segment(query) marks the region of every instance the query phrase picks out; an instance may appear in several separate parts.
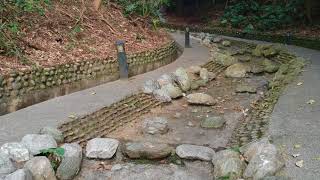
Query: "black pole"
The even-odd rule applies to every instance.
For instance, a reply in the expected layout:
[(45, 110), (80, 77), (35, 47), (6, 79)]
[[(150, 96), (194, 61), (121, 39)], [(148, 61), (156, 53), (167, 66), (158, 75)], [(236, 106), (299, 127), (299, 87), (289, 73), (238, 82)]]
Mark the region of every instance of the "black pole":
[(190, 41), (190, 34), (188, 26), (185, 31), (185, 48), (191, 48)]
[(125, 45), (124, 41), (116, 41), (116, 45), (118, 54), (118, 60), (119, 66), (120, 78), (123, 79), (127, 79), (128, 77), (128, 70), (127, 57), (125, 51)]

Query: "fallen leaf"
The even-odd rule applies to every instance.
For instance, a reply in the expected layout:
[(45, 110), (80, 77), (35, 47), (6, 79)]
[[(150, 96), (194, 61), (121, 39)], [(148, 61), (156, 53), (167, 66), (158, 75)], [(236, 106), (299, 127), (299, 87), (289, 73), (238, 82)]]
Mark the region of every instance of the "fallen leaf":
[(296, 144), (295, 143), (294, 148), (298, 149), (302, 147), (301, 146), (300, 144)]
[(315, 158), (313, 159), (316, 160), (320, 161), (320, 156), (319, 156)]
[(295, 158), (300, 156), (300, 154), (293, 154), (291, 155)]
[(76, 116), (72, 114), (68, 116), (68, 118), (73, 119), (77, 119), (77, 116)]
[(312, 99), (308, 101), (308, 102), (306, 103), (311, 105), (315, 103), (316, 101)]
[(297, 86), (299, 86), (303, 85), (303, 82), (299, 82), (298, 84), (297, 82)]
[(298, 167), (301, 168), (303, 167), (303, 165), (304, 161), (302, 160), (298, 161), (294, 164)]

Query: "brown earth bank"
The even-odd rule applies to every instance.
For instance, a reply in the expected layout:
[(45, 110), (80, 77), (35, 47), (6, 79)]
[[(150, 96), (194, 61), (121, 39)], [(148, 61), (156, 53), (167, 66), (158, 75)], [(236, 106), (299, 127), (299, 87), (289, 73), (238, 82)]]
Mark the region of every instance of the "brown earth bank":
[(153, 29), (146, 20), (139, 17), (125, 17), (122, 13), (122, 9), (116, 4), (112, 2), (102, 5), (99, 11), (95, 11), (91, 6), (92, 1), (68, 0), (66, 1), (52, 1), (52, 4), (45, 8), (45, 12), (42, 17), (37, 13), (25, 13), (19, 18), (20, 30), (19, 46), (23, 51), (24, 61), (15, 57), (9, 57), (0, 53), (0, 74), (6, 74), (12, 70), (21, 70), (28, 69), (34, 66), (47, 67), (63, 64), (70, 62), (98, 60), (104, 60), (108, 57), (114, 57), (116, 54), (115, 42), (122, 39), (126, 44), (126, 50), (129, 54), (157, 48), (169, 42), (170, 38), (166, 32), (160, 29)]

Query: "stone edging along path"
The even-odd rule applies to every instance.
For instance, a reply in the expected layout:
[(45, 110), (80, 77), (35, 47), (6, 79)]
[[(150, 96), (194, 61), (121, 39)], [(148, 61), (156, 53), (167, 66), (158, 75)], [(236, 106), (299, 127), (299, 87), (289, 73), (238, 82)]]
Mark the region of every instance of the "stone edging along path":
[(166, 23), (162, 23), (161, 25), (162, 27), (172, 29), (184, 31), (188, 27), (190, 30), (190, 32), (196, 32), (200, 33), (201, 32), (220, 35), (245, 39), (256, 40), (265, 41), (275, 43), (279, 43), (293, 45), (313, 49), (320, 50), (320, 39), (311, 38), (307, 37), (299, 37), (283, 35), (277, 35), (270, 33), (257, 32), (255, 33), (247, 33), (240, 31), (227, 28), (219, 27), (214, 27), (204, 28), (196, 26), (177, 25), (173, 24)]
[[(145, 82), (144, 91), (147, 91), (155, 96), (144, 94), (137, 94), (126, 98), (109, 106), (82, 118), (71, 117), (75, 119), (60, 126), (63, 133), (56, 129), (47, 127), (41, 130), (40, 134), (30, 134), (23, 137), (21, 143), (12, 143), (6, 144), (1, 147), (6, 153), (0, 155), (3, 162), (0, 168), (0, 175), (5, 175), (6, 179), (19, 173), (30, 174), (34, 177), (38, 175), (44, 175), (49, 179), (55, 179), (56, 176), (61, 179), (72, 179), (80, 169), (82, 157), (82, 150), (78, 143), (84, 147), (86, 146), (86, 154), (87, 158), (109, 159), (113, 157), (117, 150), (119, 144), (118, 140), (105, 138), (101, 139), (95, 137), (106, 137), (108, 133), (120, 126), (124, 125), (136, 117), (140, 116), (152, 108), (161, 104), (162, 101), (169, 101), (173, 98), (184, 96), (182, 91), (187, 92), (192, 88), (187, 72), (183, 68), (179, 68), (172, 74), (175, 76), (162, 76), (157, 80), (158, 84), (155, 81), (151, 80)], [(237, 179), (243, 177), (248, 178), (259, 179), (269, 175), (273, 175), (284, 166), (284, 162), (280, 155), (280, 151), (266, 140), (262, 140), (238, 149), (231, 149), (219, 151), (215, 154), (215, 150), (202, 146), (196, 146), (188, 144), (180, 145), (175, 149), (175, 153), (182, 159), (187, 159), (207, 161), (212, 161), (214, 168), (213, 176), (216, 178), (228, 177), (233, 179)], [(173, 148), (166, 144), (156, 144), (148, 143), (142, 144), (138, 142), (130, 142), (125, 144), (124, 153), (131, 158), (141, 158), (154, 159), (169, 157), (172, 152)], [(65, 153), (55, 173), (52, 168), (48, 159), (44, 157), (36, 157), (29, 160), (29, 154), (36, 155), (43, 149), (58, 147), (57, 142), (62, 143), (64, 142), (76, 144), (65, 144), (60, 147), (65, 148)], [(210, 62), (204, 65), (210, 71), (216, 72), (218, 74), (210, 74), (206, 69), (199, 67), (194, 68), (194, 74), (199, 74), (197, 82), (204, 86), (210, 79), (223, 71), (225, 67)], [(214, 105), (215, 103), (213, 98), (202, 93), (187, 95), (188, 103), (200, 105)], [(17, 172), (15, 167), (11, 162), (11, 160), (18, 162), (26, 162), (22, 172)], [(280, 80), (287, 79), (286, 74), (291, 74), (289, 66), (283, 70), (283, 65), (279, 75)], [(285, 63), (289, 60), (295, 62), (290, 57), (286, 59), (282, 53), (277, 58), (280, 64)], [(272, 83), (287, 83), (275, 79)], [(27, 153), (22, 154), (16, 153), (17, 149)], [(279, 86), (279, 84), (273, 84), (272, 88)], [(36, 168), (42, 163), (42, 169)], [(230, 167), (230, 163), (236, 165)], [(171, 85), (177, 83), (179, 86)], [(261, 46), (265, 48), (270, 46)], [(252, 49), (246, 49), (251, 52)], [(280, 84), (280, 88), (284, 85)]]
[[(104, 60), (98, 60), (90, 62), (78, 62), (71, 64), (59, 65), (55, 67), (45, 68), (33, 68), (33, 69), (20, 72), (13, 71), (4, 76), (0, 76), (0, 115), (16, 111), (31, 105), (45, 101), (49, 99), (68, 94), (77, 91), (96, 86), (101, 84), (119, 79), (119, 65), (116, 58), (111, 57)], [(174, 40), (161, 47), (153, 50), (128, 55), (129, 77), (147, 72), (168, 64), (174, 61), (181, 53), (182, 49)]]

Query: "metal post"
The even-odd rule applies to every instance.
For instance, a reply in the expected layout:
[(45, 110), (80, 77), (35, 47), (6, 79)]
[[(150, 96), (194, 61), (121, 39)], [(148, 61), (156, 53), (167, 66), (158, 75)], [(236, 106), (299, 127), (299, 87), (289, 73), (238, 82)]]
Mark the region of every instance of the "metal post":
[(188, 26), (185, 31), (185, 48), (191, 48), (190, 41), (190, 34)]
[(127, 57), (125, 51), (125, 45), (124, 41), (116, 41), (116, 46), (118, 54), (118, 61), (119, 65), (120, 77), (122, 79), (127, 79), (128, 77), (128, 70)]
[(291, 37), (292, 39), (291, 34), (289, 31), (286, 36), (286, 44), (289, 45), (291, 44)]

